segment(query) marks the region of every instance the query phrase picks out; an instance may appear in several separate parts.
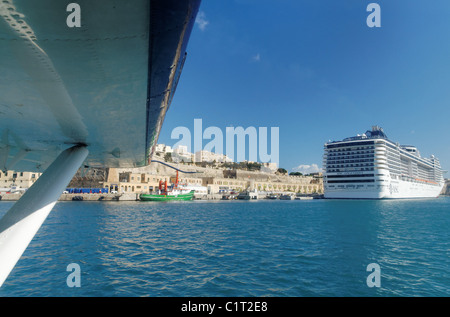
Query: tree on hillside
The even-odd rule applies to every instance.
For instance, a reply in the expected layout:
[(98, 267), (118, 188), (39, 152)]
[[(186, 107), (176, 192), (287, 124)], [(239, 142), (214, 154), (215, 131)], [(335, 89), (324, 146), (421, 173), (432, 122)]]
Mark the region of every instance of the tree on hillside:
[(164, 160), (167, 162), (172, 162), (172, 153), (169, 152), (164, 155)]

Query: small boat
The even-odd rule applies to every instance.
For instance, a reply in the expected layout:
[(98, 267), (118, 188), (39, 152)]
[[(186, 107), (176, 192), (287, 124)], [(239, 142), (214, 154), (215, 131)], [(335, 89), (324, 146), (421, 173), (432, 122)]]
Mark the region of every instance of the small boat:
[(296, 195), (295, 200), (311, 200), (314, 198), (310, 196), (297, 196)]
[(192, 200), (194, 196), (195, 191), (193, 190), (192, 190), (186, 193), (185, 193), (177, 191), (171, 191), (166, 193), (154, 194), (142, 194), (139, 196), (140, 200), (145, 201), (185, 201)]
[(239, 194), (237, 197), (238, 200), (253, 200), (258, 198), (257, 192), (255, 191), (244, 191), (240, 193)]
[(249, 196), (248, 192), (241, 192), (243, 193), (239, 193), (239, 195), (237, 197), (238, 200), (250, 200), (250, 194)]
[(271, 194), (269, 195), (265, 198), (273, 200), (278, 199), (278, 196), (274, 194)]
[(186, 189), (179, 185), (178, 180), (178, 170), (177, 173), (176, 180), (171, 188), (168, 188), (166, 180), (164, 183), (160, 180), (159, 186), (159, 190), (157, 194), (141, 194), (138, 198), (142, 201), (185, 201), (192, 200), (195, 194), (195, 190)]
[(291, 195), (281, 195), (280, 198), (280, 200), (293, 200), (293, 196)]

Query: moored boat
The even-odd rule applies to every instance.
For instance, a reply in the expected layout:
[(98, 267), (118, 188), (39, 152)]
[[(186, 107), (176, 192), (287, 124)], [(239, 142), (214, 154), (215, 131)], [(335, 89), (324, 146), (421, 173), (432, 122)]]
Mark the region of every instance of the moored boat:
[(190, 192), (186, 193), (182, 193), (170, 192), (166, 194), (162, 193), (163, 194), (142, 194), (139, 196), (140, 200), (145, 201), (185, 201), (192, 200), (194, 196), (195, 191), (191, 190)]
[(195, 190), (185, 188), (179, 184), (178, 177), (178, 170), (175, 183), (169, 188), (166, 180), (164, 183), (160, 180), (158, 193), (154, 194), (141, 194), (138, 198), (142, 201), (185, 201), (192, 200), (195, 194)]
[(258, 199), (258, 196), (256, 191), (247, 191), (240, 192), (236, 198), (239, 200), (253, 200)]

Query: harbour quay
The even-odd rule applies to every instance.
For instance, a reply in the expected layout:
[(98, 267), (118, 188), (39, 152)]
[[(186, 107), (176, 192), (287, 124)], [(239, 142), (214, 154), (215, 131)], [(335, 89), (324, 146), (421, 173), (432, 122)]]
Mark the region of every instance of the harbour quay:
[[(266, 169), (259, 171), (218, 167), (208, 165), (204, 166), (192, 164), (171, 162), (170, 167), (159, 164), (152, 164), (148, 166), (139, 168), (118, 168), (98, 169), (92, 168), (88, 170), (80, 169), (73, 178), (59, 199), (61, 201), (81, 200), (86, 201), (129, 201), (138, 200), (140, 195), (157, 191), (160, 183), (168, 182), (169, 186), (175, 182), (176, 168), (190, 173), (179, 173), (179, 182), (189, 187), (195, 191), (194, 199), (211, 200), (219, 200), (225, 198), (235, 198), (240, 193), (247, 191), (257, 193), (257, 199), (263, 199), (270, 195), (280, 196), (285, 194), (304, 199), (308, 196), (317, 196), (323, 193), (322, 177), (319, 173), (307, 176), (291, 175), (280, 173), (275, 169)], [(4, 201), (11, 200), (18, 200), (27, 188), (21, 184), (29, 184), (21, 179), (22, 175), (10, 170), (7, 175), (3, 175), (5, 191), (0, 195)], [(22, 174), (33, 181), (38, 178), (39, 174), (34, 175)]]
[[(171, 163), (173, 167), (192, 173), (179, 173), (179, 182), (186, 185), (195, 191), (195, 199), (221, 199), (224, 195), (232, 193), (240, 193), (245, 191), (256, 192), (259, 200), (270, 194), (290, 194), (299, 196), (313, 195), (317, 196), (323, 193), (323, 185), (321, 173), (306, 176), (288, 175), (275, 172), (247, 171), (249, 170), (216, 168), (212, 167), (201, 167), (193, 165)], [(170, 184), (175, 182), (176, 174), (175, 169), (155, 164), (147, 167), (130, 169), (122, 168), (111, 168), (107, 169), (102, 187), (114, 192), (125, 194), (142, 194), (157, 191), (161, 182)]]

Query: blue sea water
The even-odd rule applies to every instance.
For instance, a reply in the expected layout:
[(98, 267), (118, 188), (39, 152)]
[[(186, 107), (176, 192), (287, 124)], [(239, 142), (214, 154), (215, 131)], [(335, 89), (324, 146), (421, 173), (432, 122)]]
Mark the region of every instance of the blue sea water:
[[(9, 277), (0, 289), (0, 296), (169, 296), (209, 296), (213, 297), (250, 296), (294, 297), (309, 296), (450, 296), (450, 198), (442, 197), (437, 199), (409, 200), (380, 200), (242, 201), (201, 201), (158, 203), (144, 202), (59, 202), (55, 207)], [(66, 280), (71, 272), (66, 269), (71, 262), (78, 264), (81, 271), (81, 287), (69, 287)], [(380, 266), (380, 287), (369, 287), (367, 266), (374, 262)], [(0, 202), (0, 217), (11, 207), (12, 202)]]

